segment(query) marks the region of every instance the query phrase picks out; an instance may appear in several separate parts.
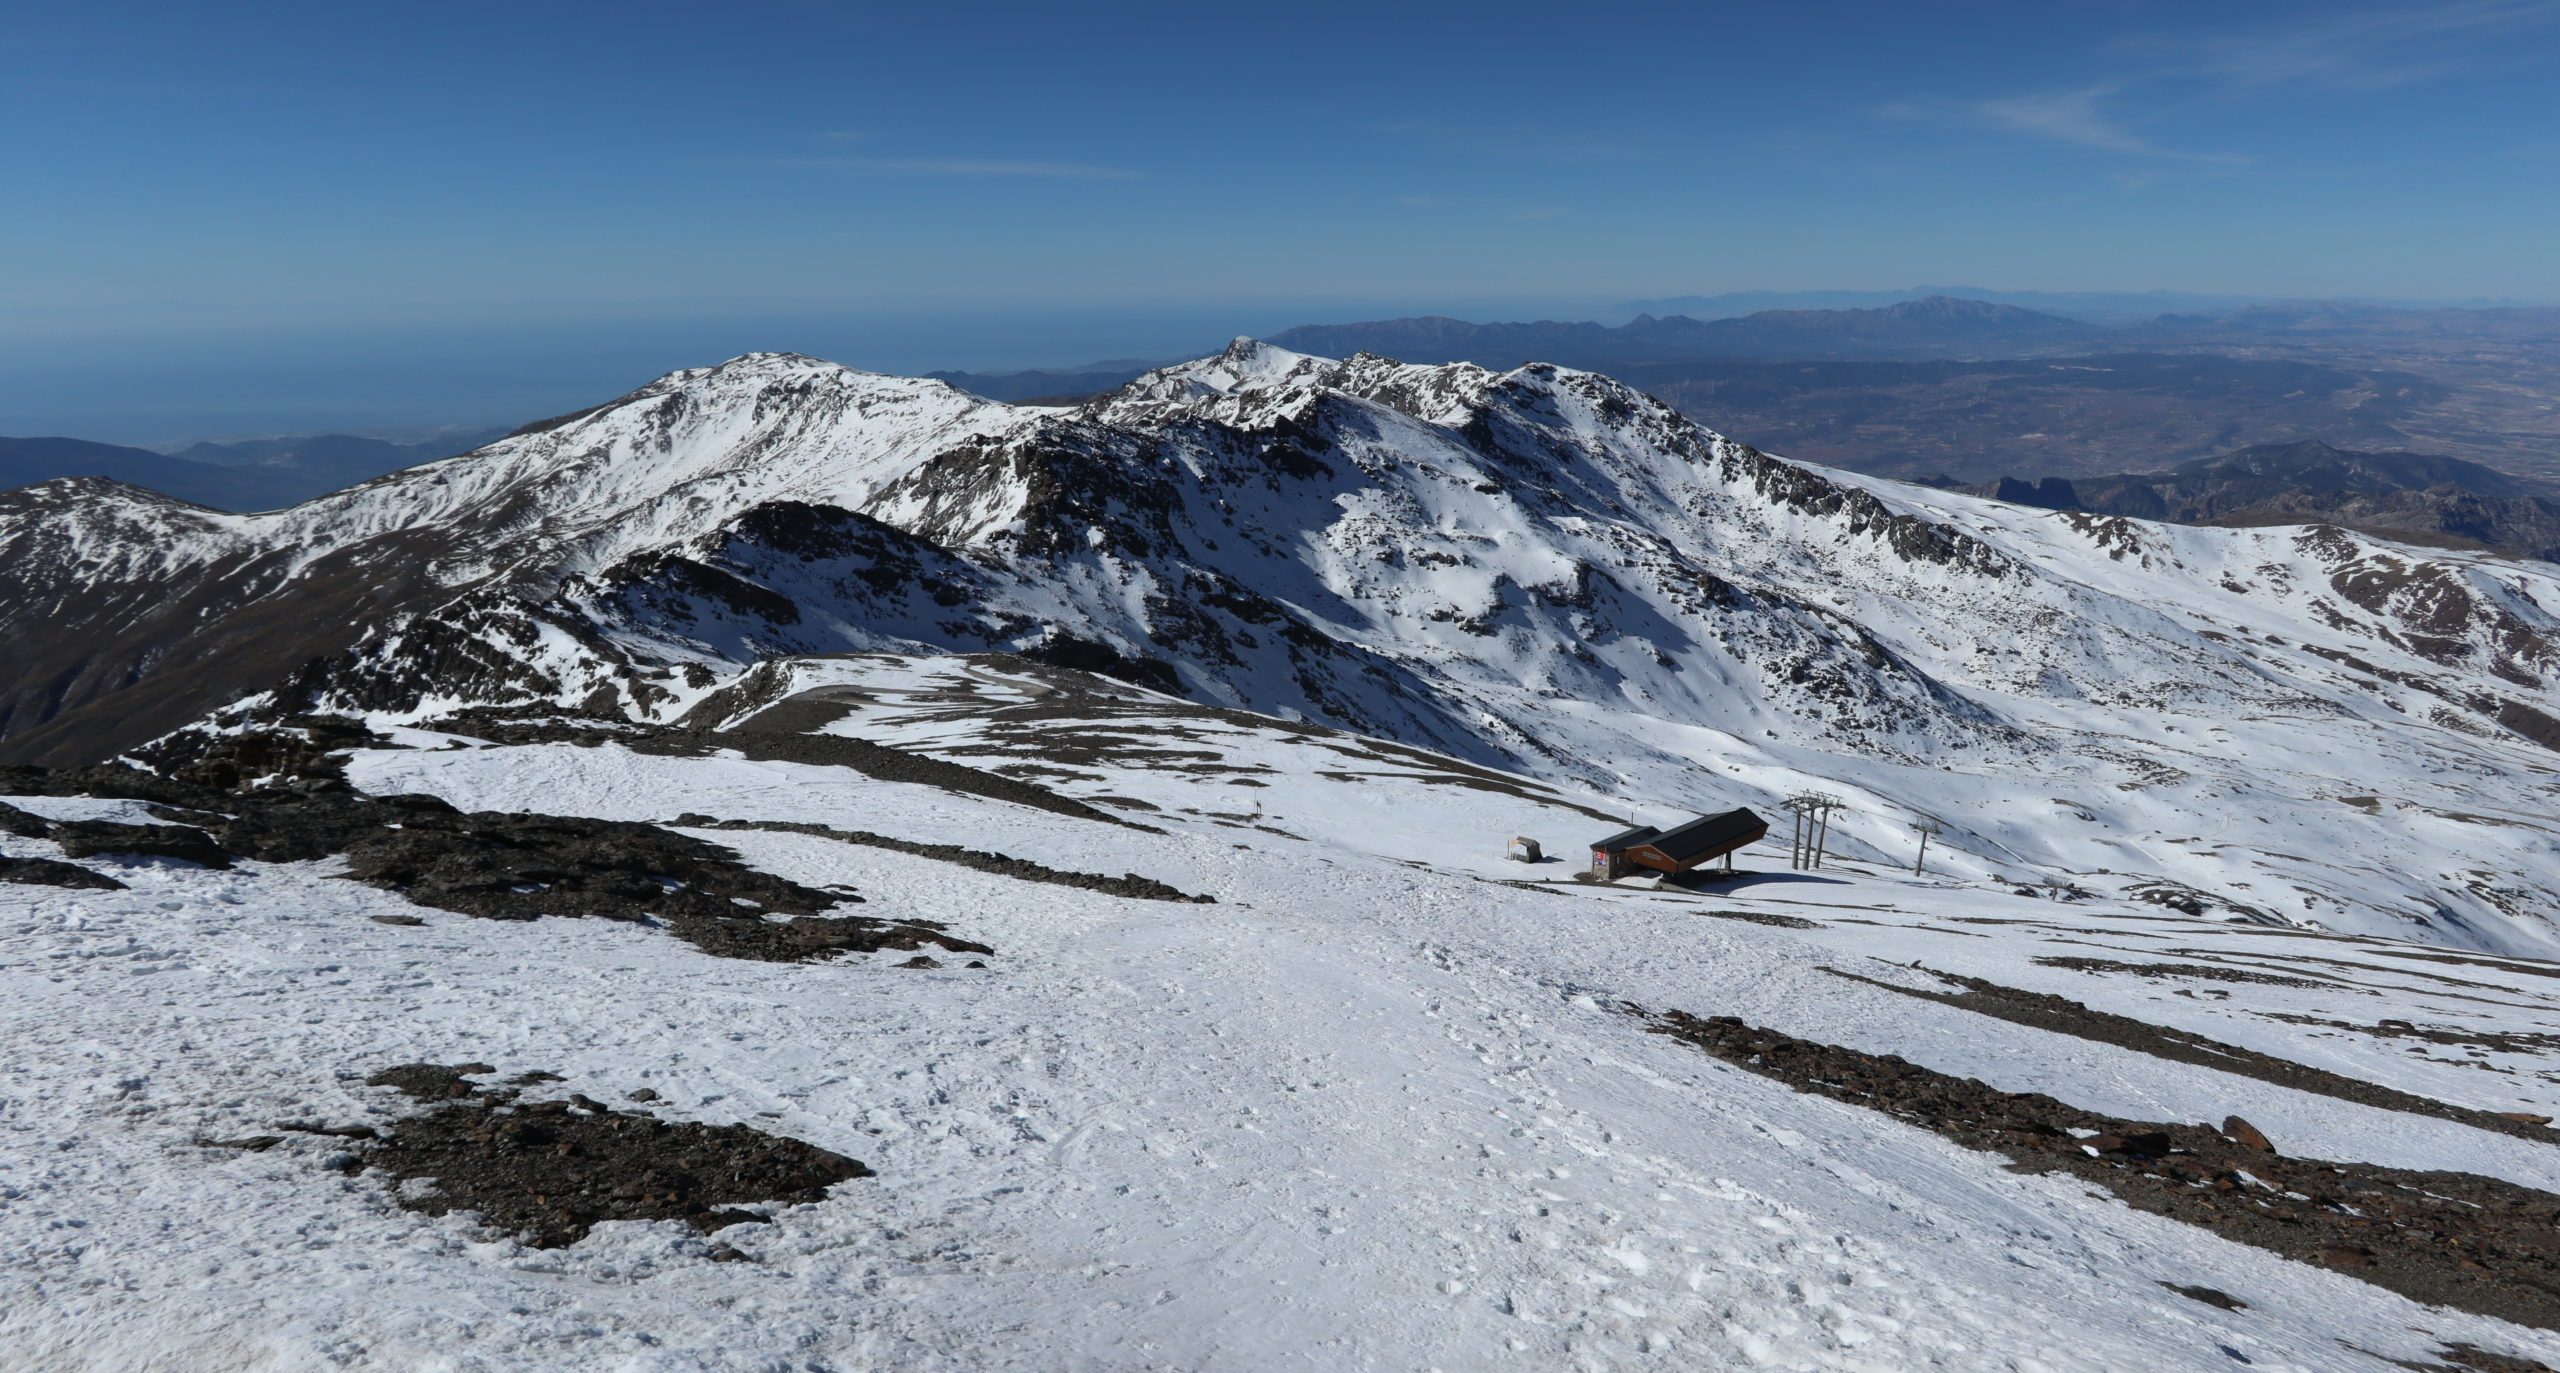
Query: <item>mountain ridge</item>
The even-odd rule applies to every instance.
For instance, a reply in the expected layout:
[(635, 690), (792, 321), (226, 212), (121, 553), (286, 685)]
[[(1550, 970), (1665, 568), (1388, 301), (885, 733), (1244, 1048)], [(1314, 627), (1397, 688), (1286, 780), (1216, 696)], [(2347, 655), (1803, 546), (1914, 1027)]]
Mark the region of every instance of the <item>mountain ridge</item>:
[[(29, 672), (0, 713), (0, 756), (67, 762), (116, 751), (239, 702), (417, 720), (469, 705), (714, 725), (840, 653), (997, 652), (1106, 671), (1210, 705), (1334, 725), (1654, 805), (1769, 804), (1810, 785), (1853, 798), (1843, 851), (1894, 853), (1923, 813), (1943, 815), (1948, 863), (2151, 892), (2282, 924), (2305, 920), (2499, 950), (2560, 947), (2546, 918), (2560, 871), (2532, 829), (2440, 819), (2507, 808), (2481, 791), (2520, 788), (2560, 742), (2560, 581), (2510, 565), (2418, 553), (2330, 528), (2206, 530), (2029, 510), (1789, 463), (1714, 434), (1606, 376), (1543, 364), (1508, 369), (1314, 357), (1246, 339), (1072, 409), (1008, 408), (929, 380), (879, 377), (792, 354), (756, 354), (678, 373), (478, 451), (265, 516), (229, 516), (79, 482), (0, 495), (0, 628), (27, 646)], [(2303, 856), (2336, 791), (2327, 759), (2380, 738), (2408, 757), (2353, 873)], [(2214, 824), (2242, 842), (2193, 845)]]

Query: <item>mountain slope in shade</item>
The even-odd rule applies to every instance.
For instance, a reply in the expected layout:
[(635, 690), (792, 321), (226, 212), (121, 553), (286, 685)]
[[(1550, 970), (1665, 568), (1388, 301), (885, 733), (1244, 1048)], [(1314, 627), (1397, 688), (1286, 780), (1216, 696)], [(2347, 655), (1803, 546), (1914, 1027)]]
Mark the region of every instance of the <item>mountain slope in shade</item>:
[(2516, 479), (2476, 463), (2424, 454), (2355, 452), (2309, 441), (2259, 446), (2181, 465), (2167, 472), (2035, 481), (2006, 478), (1964, 489), (1976, 494), (2048, 508), (2201, 524), (2253, 525), (2325, 522), (2417, 542), (2483, 546), (2546, 561), (2560, 561), (2560, 502), (2538, 494)]
[(1541, 365), (1505, 370), (1312, 357), (1242, 340), (1221, 355), (1161, 370), (1074, 411), (1022, 409), (783, 354), (688, 371), (461, 458), (263, 517), (211, 516), (114, 488), (59, 484), (0, 499), (0, 616), (40, 664), (7, 703), (6, 752), (58, 760), (116, 750), (282, 681), (281, 699), (418, 719), (479, 703), (717, 725), (793, 688), (813, 657), (859, 651), (997, 650), (1110, 673), (1203, 702), (1343, 726), (1576, 785), (1634, 808), (1766, 807), (1809, 785), (1852, 801), (1835, 832), (1844, 852), (1901, 862), (1930, 816), (1954, 871), (2078, 885), (2256, 921), (2402, 933), (2485, 949), (2552, 949), (2560, 869), (2544, 802), (2560, 742), (2560, 579), (2525, 567), (2412, 551), (2327, 528), (2207, 530), (2035, 511), (1793, 465), (1721, 438), (1606, 377)]
[(0, 626), (22, 646), (21, 669), (0, 701), (0, 749), (17, 758), (59, 761), (113, 752), (188, 722), (216, 703), (265, 690), (287, 675), (464, 593), (523, 595), (783, 497), (857, 503), (866, 495), (865, 464), (886, 464), (872, 481), (980, 430), (1029, 422), (1030, 415), (972, 399), (939, 384), (879, 378), (808, 360), (766, 355), (674, 374), (606, 406), (541, 424), (459, 460), (406, 470), (269, 515), (224, 515), (113, 482), (58, 481), (0, 495)]

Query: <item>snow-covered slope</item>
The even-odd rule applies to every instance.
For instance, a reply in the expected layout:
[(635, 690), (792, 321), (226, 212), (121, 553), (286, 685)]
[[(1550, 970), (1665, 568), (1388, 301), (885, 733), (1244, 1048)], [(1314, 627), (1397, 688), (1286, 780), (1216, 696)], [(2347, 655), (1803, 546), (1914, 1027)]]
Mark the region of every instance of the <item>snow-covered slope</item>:
[[(1090, 815), (770, 755), (771, 737), (546, 720), (390, 731), (346, 766), (365, 793), (437, 797), (467, 809), (662, 822), (889, 919), (934, 919), (994, 952), (920, 968), (899, 951), (805, 963), (721, 959), (645, 922), (475, 919), (342, 879), (342, 861), (82, 859), (125, 891), (0, 886), (0, 1363), (32, 1373), (291, 1373), (342, 1368), (534, 1373), (814, 1370), (1319, 1369), (2319, 1370), (2517, 1369), (2560, 1360), (2552, 1330), (2404, 1295), (2352, 1239), (2290, 1257), (1952, 1140), (1879, 1107), (1803, 1093), (1654, 1032), (1637, 1010), (1714, 1015), (2055, 1099), (2067, 1140), (2127, 1161), (2080, 1113), (2171, 1123), (2243, 1117), (2277, 1146), (2212, 1192), (2236, 1216), (2287, 1199), (2258, 1175), (2332, 1159), (2319, 1190), (2343, 1234), (2396, 1193), (2370, 1170), (2414, 1167), (2445, 1197), (2499, 1185), (2560, 1191), (2551, 1132), (2494, 1112), (2551, 1113), (2551, 966), (2192, 917), (2103, 895), (2074, 899), (1852, 861), (1792, 874), (1769, 843), (1744, 854), (1745, 879), (1708, 893), (1570, 881), (1571, 863), (1505, 863), (1503, 839), (1538, 835), (1559, 853), (1608, 826), (1602, 797), (1351, 734), (1191, 703), (1017, 660), (881, 656), (798, 662), (768, 687), (821, 740), (858, 738), (1036, 780)], [(787, 1136), (860, 1160), (870, 1171), (811, 1201), (721, 1217), (708, 1235), (673, 1220), (607, 1220), (570, 1245), (532, 1249), (475, 1216), (404, 1210), (459, 1179), (396, 1181), (362, 1136), (427, 1114), (367, 1077), (409, 1063), (464, 1064), (537, 1100)], [(2088, 1004), (2073, 1020), (2026, 1026), (1949, 994), (1966, 977)], [(6, 802), (55, 821), (165, 822), (137, 801), (19, 793)], [(1138, 875), (1216, 903), (1141, 899), (1036, 880), (1044, 870)], [(0, 858), (62, 860), (71, 850), (21, 824), (0, 826)], [(2551, 1263), (2547, 1238), (2496, 1278), (2527, 1292)], [(921, 854), (924, 845), (1001, 849), (1002, 871)], [(2200, 1064), (2177, 1034), (2228, 1045)]]
[[(273, 516), (215, 516), (119, 493), (36, 488), (30, 508), (0, 508), (0, 555), (27, 608), (119, 593), (145, 610), (224, 589), (188, 622), (315, 621), (291, 657), (210, 675), (153, 711), (117, 711), (125, 679), (162, 684), (186, 637), (126, 605), (107, 635), (58, 614), (47, 633), (112, 641), (19, 693), (21, 749), (74, 738), (119, 747), (291, 674), (298, 698), (424, 716), (474, 702), (544, 701), (637, 718), (705, 722), (792, 677), (791, 659), (864, 650), (1006, 650), (1109, 672), (1206, 702), (1323, 721), (1592, 789), (1652, 818), (1820, 787), (1849, 799), (1835, 842), (1857, 856), (1900, 862), (1925, 818), (1942, 821), (1947, 861), (1966, 874), (2138, 894), (2253, 921), (2401, 934), (2490, 950), (2560, 950), (2560, 842), (2549, 819), (2560, 738), (2560, 578), (2543, 566), (2414, 551), (2327, 529), (2182, 529), (2030, 511), (1789, 464), (1706, 432), (1658, 403), (1593, 373), (1309, 358), (1242, 340), (1221, 355), (1160, 371), (1075, 412), (1019, 409), (780, 354), (674, 375), (589, 413)], [(119, 740), (94, 725), (101, 713), (148, 730)]]

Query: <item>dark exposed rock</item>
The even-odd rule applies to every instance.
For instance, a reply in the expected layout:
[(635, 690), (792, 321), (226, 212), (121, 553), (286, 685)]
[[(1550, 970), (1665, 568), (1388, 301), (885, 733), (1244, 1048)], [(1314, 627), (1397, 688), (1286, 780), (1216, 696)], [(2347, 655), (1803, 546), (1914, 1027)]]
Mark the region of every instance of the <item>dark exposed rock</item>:
[(2556, 1373), (2549, 1365), (2527, 1357), (2505, 1354), (2483, 1349), (2469, 1343), (2457, 1341), (2436, 1351), (2441, 1362), (2394, 1361), (2418, 1373)]
[(293, 1133), (348, 1140), (370, 1140), (378, 1137), (379, 1132), (369, 1125), (355, 1125), (337, 1126), (305, 1121), (284, 1121), (274, 1124), (276, 1129)]
[(174, 781), (226, 791), (247, 788), (296, 790), (308, 795), (346, 790), (343, 761), (352, 748), (392, 748), (390, 741), (375, 734), (360, 721), (341, 716), (305, 714), (255, 722), (218, 720), (210, 725), (177, 731), (128, 754), (156, 774)]
[(1049, 665), (1091, 672), (1168, 693), (1180, 693), (1183, 682), (1172, 665), (1159, 658), (1143, 655), (1133, 656), (1100, 641), (1058, 631), (1022, 650), (1024, 656)]
[(2226, 1117), (2221, 1127), (2221, 1133), (2235, 1144), (2243, 1148), (2265, 1153), (2277, 1152), (2272, 1144), (2260, 1130), (2245, 1119), (2236, 1115)]
[(197, 1147), (230, 1149), (245, 1152), (264, 1152), (285, 1141), (286, 1136), (278, 1134), (263, 1134), (231, 1139), (200, 1139), (196, 1141)]
[[(1751, 911), (1736, 909), (1718, 909), (1693, 912), (1700, 915), (1788, 929), (1822, 929), (1821, 922), (1803, 917), (1773, 912)], [(1700, 885), (1712, 885), (1723, 874), (1708, 874)]]
[[(936, 947), (955, 953), (992, 953), (989, 947), (948, 934), (939, 923), (822, 914), (860, 896), (810, 887), (753, 869), (729, 849), (649, 824), (539, 815), (460, 812), (436, 797), (360, 795), (326, 774), (313, 777), (317, 792), (286, 788), (228, 791), (117, 766), (74, 770), (6, 769), (0, 784), (18, 794), (140, 796), (187, 825), (123, 825), (106, 822), (45, 822), (47, 834), (76, 856), (97, 852), (158, 854), (225, 868), (237, 857), (278, 863), (343, 855), (342, 877), (398, 893), (421, 905), (494, 920), (589, 916), (661, 925), (713, 955), (771, 961), (809, 961), (844, 953)], [(206, 770), (205, 755), (180, 756), (174, 765), (202, 776), (234, 775), (227, 765)]]
[(181, 825), (136, 824), (91, 820), (55, 822), (49, 835), (69, 858), (84, 858), (102, 855), (126, 855), (169, 858), (216, 870), (230, 868), (233, 857), (202, 829)]
[(2314, 988), (2329, 987), (2335, 984), (2316, 979), (2262, 972), (2246, 969), (2195, 964), (2165, 963), (2136, 963), (2110, 959), (2072, 955), (2038, 956), (2033, 961), (2040, 965), (2093, 973), (2113, 973), (2158, 978), (2170, 978), (2231, 983)]
[(308, 797), (288, 793), (243, 797), (228, 804), (232, 813), (210, 824), (223, 845), (245, 857), (268, 862), (308, 861), (347, 852), (351, 847), (382, 834), (388, 826), (423, 827), (456, 822), (462, 814), (440, 799), (423, 795)]
[(2498, 723), (2521, 736), (2555, 752), (2560, 752), (2560, 719), (2525, 703), (2509, 699), (2497, 701), (2492, 715)]
[(0, 794), (24, 796), (87, 797), (136, 800), (201, 809), (221, 804), (228, 794), (220, 790), (172, 780), (121, 763), (63, 768), (0, 765)]
[(2174, 1283), (2162, 1281), (2161, 1286), (2188, 1298), (2227, 1311), (2248, 1310), (2248, 1303), (2223, 1291), (2207, 1286)]
[(669, 592), (715, 602), (738, 616), (758, 618), (775, 625), (793, 625), (801, 619), (798, 605), (789, 598), (716, 567), (663, 550), (616, 567), (615, 575), (637, 581), (654, 581)]
[(1102, 892), (1111, 895), (1145, 900), (1214, 903), (1214, 897), (1188, 895), (1168, 884), (1130, 872), (1117, 877), (1061, 870), (1012, 856), (953, 845), (921, 842), (807, 822), (724, 820), (687, 812), (668, 823), (681, 827), (763, 831), (806, 834), (913, 855), (1014, 879)]
[(2419, 1301), (2549, 1329), (2560, 1329), (2560, 1233), (2551, 1225), (2560, 1197), (2489, 1177), (2277, 1155), (2242, 1147), (2209, 1126), (2127, 1121), (2087, 1111), (2039, 1093), (2011, 1093), (1902, 1060), (1802, 1039), (1735, 1019), (1640, 1011), (1650, 1029), (1798, 1090), (1874, 1110), (1972, 1148), (2006, 1155), (2021, 1171), (2066, 1173), (2104, 1187), (2126, 1203), (2306, 1263), (2344, 1273)]
[(74, 864), (36, 857), (13, 858), (0, 854), (0, 883), (40, 885), (77, 890), (122, 890), (127, 885), (115, 879)]
[(1897, 994), (1929, 1000), (2012, 1023), (2132, 1050), (2155, 1057), (2377, 1108), (2447, 1120), (2485, 1130), (2543, 1142), (2555, 1139), (2549, 1130), (2494, 1112), (2437, 1101), (2184, 1031), (2101, 1011), (2059, 996), (2013, 988), (1982, 979), (1931, 970), (1929, 974), (1955, 987), (1955, 991), (1934, 991), (1875, 980), (1838, 968), (1825, 968), (1828, 973)]
[(849, 951), (910, 950), (929, 944), (959, 952), (990, 953), (988, 947), (952, 936), (933, 923), (816, 915), (852, 897), (812, 888), (748, 868), (732, 851), (651, 825), (580, 818), (485, 814), (406, 819), (398, 829), (378, 828), (346, 847), (347, 876), (426, 905), (484, 918), (517, 920), (566, 915), (661, 923), (696, 946), (721, 956), (778, 961), (818, 959)]
[(433, 1215), (465, 1211), (539, 1249), (572, 1245), (602, 1221), (676, 1219), (707, 1232), (766, 1217), (752, 1207), (819, 1202), (836, 1183), (872, 1175), (861, 1162), (803, 1142), (739, 1125), (708, 1126), (612, 1109), (582, 1096), (566, 1101), (527, 1101), (511, 1088), (475, 1086), (465, 1076), (486, 1066), (411, 1064), (381, 1070), (366, 1081), (395, 1088), (428, 1108), (402, 1117), (359, 1153), (362, 1164), (403, 1184), (391, 1194), (400, 1207)]
[(2164, 1131), (2134, 1131), (2120, 1134), (2102, 1133), (2080, 1139), (2081, 1147), (2099, 1154), (2146, 1160), (2162, 1158), (2172, 1152), (2171, 1137)]

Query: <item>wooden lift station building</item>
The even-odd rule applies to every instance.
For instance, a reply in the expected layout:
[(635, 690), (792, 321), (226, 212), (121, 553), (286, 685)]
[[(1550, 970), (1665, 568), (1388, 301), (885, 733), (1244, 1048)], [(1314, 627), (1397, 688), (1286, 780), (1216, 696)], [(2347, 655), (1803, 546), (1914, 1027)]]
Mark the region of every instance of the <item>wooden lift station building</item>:
[(1730, 871), (1732, 852), (1766, 837), (1769, 823), (1745, 807), (1705, 816), (1665, 831), (1649, 825), (1633, 828), (1593, 843), (1591, 874), (1606, 881), (1643, 869), (1669, 874), (1686, 872), (1721, 856)]

